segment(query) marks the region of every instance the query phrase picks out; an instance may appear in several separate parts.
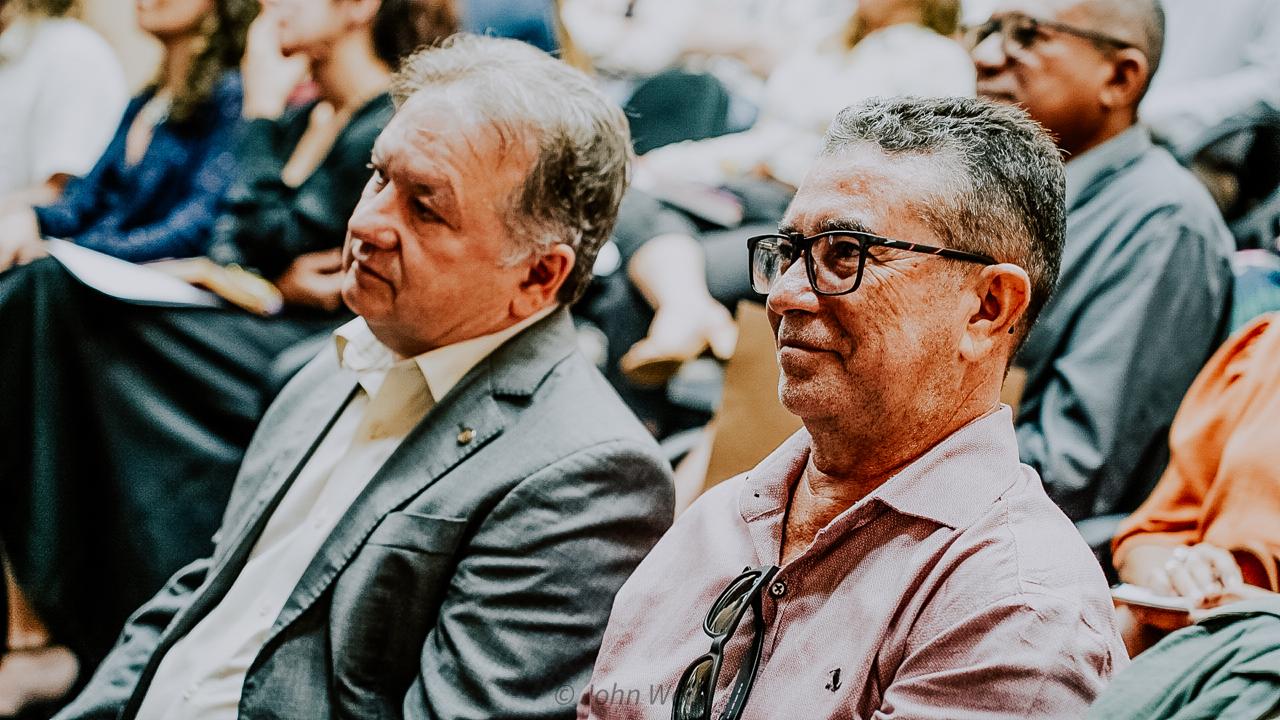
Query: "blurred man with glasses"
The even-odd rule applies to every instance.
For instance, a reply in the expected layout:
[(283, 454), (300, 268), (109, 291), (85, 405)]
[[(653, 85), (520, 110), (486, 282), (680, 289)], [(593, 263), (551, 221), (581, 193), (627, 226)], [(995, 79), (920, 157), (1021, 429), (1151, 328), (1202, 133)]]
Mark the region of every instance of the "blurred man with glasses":
[(1165, 151), (1153, 145), (1149, 131), (1138, 123), (1137, 108), (1161, 59), (1164, 17), (1156, 0), (1013, 0), (1003, 3), (987, 23), (968, 29), (966, 37), (979, 74), (979, 95), (1023, 107), (1054, 136), (1067, 164), (1067, 234), (1059, 289), (1015, 362), (1028, 373), (1016, 425), (1022, 460), (1041, 473), (1050, 494), (1073, 520), (1131, 511), (1145, 498), (1167, 461), (1167, 431), (1182, 396), (1223, 335), (1231, 278), (1228, 260), (1233, 244), (1213, 201), (1201, 185)]
[(752, 471), (714, 487), (682, 515), (618, 593), (591, 684), (580, 692), (579, 718), (988, 718), (1081, 716), (1115, 669), (1126, 661), (1103, 574), (1073, 526), (1048, 497), (1034, 471), (1019, 463), (1011, 410), (998, 400), (1007, 365), (1054, 286), (1064, 234), (1063, 165), (1050, 139), (1021, 112), (978, 100), (879, 99), (841, 112), (776, 233), (748, 239), (752, 285), (767, 298), (781, 369), (779, 397), (805, 426)]

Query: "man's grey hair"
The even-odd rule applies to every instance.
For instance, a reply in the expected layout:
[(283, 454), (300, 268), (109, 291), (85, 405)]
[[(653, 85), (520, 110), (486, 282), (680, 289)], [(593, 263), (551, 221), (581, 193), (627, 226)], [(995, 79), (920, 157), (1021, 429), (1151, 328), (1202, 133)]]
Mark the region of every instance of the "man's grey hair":
[(596, 254), (611, 233), (627, 182), (631, 154), (628, 121), (620, 108), (604, 96), (584, 73), (520, 41), (459, 33), (436, 47), (424, 48), (405, 59), (392, 81), (391, 94), (398, 108), (417, 92), (427, 89), (462, 90), (467, 108), (492, 127), (502, 148), (527, 148), (534, 156), (527, 177), (510, 202), (505, 224), (520, 246), (513, 251), (512, 261), (545, 251), (557, 243), (566, 243), (576, 251), (575, 266), (559, 291), (558, 299), (567, 305), (578, 299), (589, 283)]
[(828, 130), (822, 155), (831, 156), (860, 145), (872, 145), (888, 155), (912, 155), (938, 158), (943, 191), (929, 190), (912, 208), (948, 247), (984, 255), (1023, 267), (1031, 278), (1031, 301), (1018, 327), (1020, 343), (1055, 288), (1065, 236), (1065, 175), (1060, 153), (1043, 128), (1020, 109), (968, 98), (876, 98), (841, 111)]

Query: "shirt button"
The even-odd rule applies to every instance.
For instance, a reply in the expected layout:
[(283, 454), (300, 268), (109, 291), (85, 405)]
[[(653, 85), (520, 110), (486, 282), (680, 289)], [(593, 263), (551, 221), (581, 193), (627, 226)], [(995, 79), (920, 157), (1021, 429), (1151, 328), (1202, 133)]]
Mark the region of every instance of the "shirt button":
[(787, 593), (787, 584), (783, 581), (780, 580), (773, 582), (769, 589), (769, 594), (775, 598), (781, 598)]

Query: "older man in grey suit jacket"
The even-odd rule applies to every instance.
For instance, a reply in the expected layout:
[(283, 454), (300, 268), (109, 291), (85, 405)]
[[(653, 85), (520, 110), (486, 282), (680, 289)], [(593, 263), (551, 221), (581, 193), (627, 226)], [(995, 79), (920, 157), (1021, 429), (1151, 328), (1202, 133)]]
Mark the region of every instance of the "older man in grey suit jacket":
[(344, 300), (360, 317), (337, 332), (336, 349), (322, 353), (289, 385), (264, 418), (241, 468), (212, 557), (186, 568), (131, 618), (116, 648), (61, 718), (225, 719), (236, 718), (567, 718), (597, 651), (614, 593), (672, 520), (669, 471), (646, 434), (576, 347), (567, 308), (587, 282), (594, 253), (609, 233), (625, 182), (628, 142), (625, 119), (581, 74), (525, 45), (465, 36), (408, 59), (396, 79), (397, 113), (374, 147), (371, 178), (351, 220), (344, 255)]

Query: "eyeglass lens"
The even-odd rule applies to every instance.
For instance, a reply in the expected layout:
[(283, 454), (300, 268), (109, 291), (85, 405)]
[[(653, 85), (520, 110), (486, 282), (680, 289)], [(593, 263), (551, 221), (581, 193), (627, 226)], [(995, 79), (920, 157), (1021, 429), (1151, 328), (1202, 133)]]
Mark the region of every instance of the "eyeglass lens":
[[(812, 266), (811, 278), (819, 292), (836, 294), (846, 292), (857, 286), (863, 263), (864, 246), (862, 242), (853, 236), (831, 235), (815, 239), (809, 250)], [(767, 294), (782, 275), (787, 272), (800, 254), (792, 242), (782, 237), (765, 237), (756, 242), (751, 258), (751, 276), (753, 289), (758, 293)]]
[(685, 677), (679, 687), (679, 695), (674, 699), (675, 705), (673, 716), (676, 720), (701, 720), (709, 716), (710, 710), (709, 704), (712, 696), (711, 677), (714, 661), (712, 657), (708, 656), (701, 659), (686, 671)]
[(788, 241), (782, 238), (767, 237), (757, 240), (750, 259), (750, 270), (752, 287), (757, 293), (764, 294), (769, 293), (774, 283), (789, 267), (793, 260), (791, 256), (793, 249)]
[(994, 34), (999, 34), (1003, 52), (1007, 55), (1029, 48), (1038, 39), (1039, 30), (1036, 21), (1032, 18), (1015, 15), (1011, 15), (993, 19), (972, 28), (966, 34), (966, 41), (970, 49), (976, 48)]
[(810, 250), (813, 261), (813, 273), (816, 287), (820, 292), (835, 293), (844, 292), (856, 284), (863, 259), (863, 244), (854, 238), (836, 235), (821, 238), (815, 241)]
[(755, 580), (759, 577), (759, 573), (752, 573), (740, 577), (722, 593), (706, 618), (705, 629), (710, 636), (715, 637), (723, 635), (731, 630), (734, 620), (741, 614), (744, 604), (750, 600), (750, 591)]

